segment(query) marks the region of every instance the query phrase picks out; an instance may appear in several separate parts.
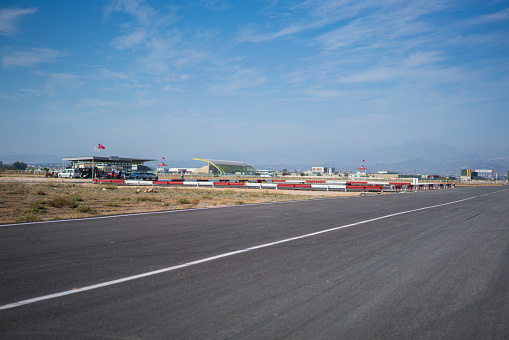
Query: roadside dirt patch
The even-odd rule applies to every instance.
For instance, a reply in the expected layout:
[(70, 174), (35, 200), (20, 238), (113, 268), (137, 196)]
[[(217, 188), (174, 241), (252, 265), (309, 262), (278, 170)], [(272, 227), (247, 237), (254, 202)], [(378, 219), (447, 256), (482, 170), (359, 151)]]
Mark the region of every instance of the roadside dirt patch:
[(0, 180), (0, 223), (26, 222), (35, 221), (80, 218), (91, 216), (110, 215), (155, 211), (185, 209), (200, 207), (213, 207), (268, 202), (315, 199), (328, 197), (357, 196), (362, 193), (288, 190), (244, 189), (209, 188), (182, 188), (151, 186), (130, 186), (107, 184), (95, 184), (78, 181), (58, 179), (3, 177)]

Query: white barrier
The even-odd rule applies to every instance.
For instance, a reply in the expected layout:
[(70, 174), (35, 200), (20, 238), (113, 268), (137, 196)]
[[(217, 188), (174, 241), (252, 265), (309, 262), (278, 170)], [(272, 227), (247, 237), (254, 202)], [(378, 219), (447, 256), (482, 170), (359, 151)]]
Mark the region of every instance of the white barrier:
[(248, 188), (256, 188), (260, 189), (262, 188), (262, 184), (260, 183), (245, 183), (245, 187)]
[(124, 183), (126, 185), (134, 185), (138, 186), (147, 185), (153, 185), (153, 181), (134, 180), (133, 180), (125, 180)]
[(339, 190), (346, 191), (346, 185), (336, 185), (318, 184), (311, 184), (311, 188), (313, 189), (320, 190), (324, 190), (328, 191), (333, 190)]

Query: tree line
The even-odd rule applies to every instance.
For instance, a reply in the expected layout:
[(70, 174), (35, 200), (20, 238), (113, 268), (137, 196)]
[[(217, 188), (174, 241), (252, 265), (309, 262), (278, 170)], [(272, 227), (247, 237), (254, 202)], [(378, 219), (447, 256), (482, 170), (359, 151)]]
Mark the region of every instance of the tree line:
[(12, 164), (13, 165), (5, 164), (1, 161), (0, 162), (0, 169), (19, 170), (26, 170), (28, 166), (28, 165), (23, 162), (21, 162), (17, 161)]

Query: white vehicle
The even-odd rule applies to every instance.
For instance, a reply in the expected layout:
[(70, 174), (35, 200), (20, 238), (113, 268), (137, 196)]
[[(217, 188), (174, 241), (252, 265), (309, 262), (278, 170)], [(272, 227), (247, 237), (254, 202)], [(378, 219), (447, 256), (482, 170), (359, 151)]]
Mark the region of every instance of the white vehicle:
[(58, 173), (58, 178), (79, 178), (80, 176), (80, 174), (79, 169), (74, 169), (64, 169), (62, 172)]

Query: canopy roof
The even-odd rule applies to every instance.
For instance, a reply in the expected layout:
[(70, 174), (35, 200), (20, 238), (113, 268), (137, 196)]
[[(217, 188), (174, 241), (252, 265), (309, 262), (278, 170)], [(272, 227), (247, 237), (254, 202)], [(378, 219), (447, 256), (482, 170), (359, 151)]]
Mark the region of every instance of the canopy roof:
[(216, 169), (220, 173), (235, 173), (239, 172), (246, 173), (252, 173), (256, 172), (256, 169), (250, 165), (244, 162), (237, 161), (215, 160), (211, 159), (207, 159), (193, 158), (193, 160), (198, 160), (207, 162), (211, 166)]

